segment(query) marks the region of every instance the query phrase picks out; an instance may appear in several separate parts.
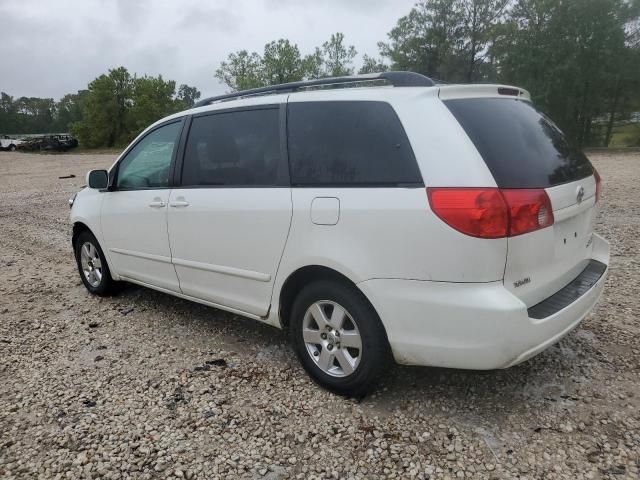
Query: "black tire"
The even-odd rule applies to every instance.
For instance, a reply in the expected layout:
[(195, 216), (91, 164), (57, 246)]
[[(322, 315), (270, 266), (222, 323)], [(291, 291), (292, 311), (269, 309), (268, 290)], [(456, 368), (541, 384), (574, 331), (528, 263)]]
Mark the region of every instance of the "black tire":
[[(291, 340), (298, 357), (304, 368), (318, 384), (338, 394), (360, 398), (373, 389), (382, 372), (391, 360), (390, 350), (384, 327), (376, 312), (361, 292), (355, 287), (344, 282), (321, 280), (312, 283), (303, 288), (294, 301), (289, 324)], [(333, 302), (347, 311), (349, 320), (344, 320), (358, 329), (361, 341), (361, 350), (354, 350), (359, 353), (359, 362), (351, 374), (344, 376), (333, 376), (322, 369), (313, 357), (319, 359), (323, 349), (328, 350), (329, 346), (318, 345), (308, 347), (316, 350), (311, 354), (303, 337), (303, 329), (308, 309), (315, 304), (323, 301)], [(331, 345), (332, 351), (326, 354), (338, 354), (340, 347), (339, 342), (337, 347)], [(340, 368), (340, 362), (331, 360), (332, 368)], [(324, 310), (330, 315), (333, 307), (328, 306), (329, 310)], [(314, 326), (322, 331), (319, 323)]]
[(16, 151), (16, 146), (13, 144), (12, 143), (9, 147), (9, 151), (14, 152)]
[[(116, 283), (112, 278), (103, 252), (98, 242), (92, 233), (88, 231), (82, 231), (77, 238), (74, 247), (75, 256), (79, 274), (84, 285), (89, 292), (95, 295), (102, 296), (106, 296), (115, 292), (116, 288)], [(83, 269), (82, 260), (82, 248), (87, 244), (91, 244), (95, 249), (94, 253), (99, 257), (100, 263), (100, 277), (99, 282), (96, 276), (88, 278)], [(94, 282), (92, 285), (89, 278), (93, 278)], [(95, 265), (91, 265), (92, 270)]]

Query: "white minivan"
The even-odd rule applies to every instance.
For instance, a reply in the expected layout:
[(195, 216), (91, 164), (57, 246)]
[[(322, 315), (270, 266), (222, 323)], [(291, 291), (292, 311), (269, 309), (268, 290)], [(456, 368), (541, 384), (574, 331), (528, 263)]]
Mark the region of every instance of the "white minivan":
[(609, 259), (609, 244), (593, 231), (601, 185), (597, 172), (582, 153), (572, 148), (556, 125), (532, 106), (528, 91), (500, 85), (441, 85), (413, 72), (386, 73), (291, 83), (214, 97), (151, 125), (123, 152), (111, 169), (90, 171), (86, 188), (72, 198), (73, 245), (82, 282), (92, 294), (107, 295), (118, 281), (131, 282), (287, 329), (304, 369), (320, 384), (341, 394), (360, 395), (368, 390), (392, 357), (397, 363), (471, 369), (500, 369), (523, 362), (561, 339), (587, 315), (602, 292)]

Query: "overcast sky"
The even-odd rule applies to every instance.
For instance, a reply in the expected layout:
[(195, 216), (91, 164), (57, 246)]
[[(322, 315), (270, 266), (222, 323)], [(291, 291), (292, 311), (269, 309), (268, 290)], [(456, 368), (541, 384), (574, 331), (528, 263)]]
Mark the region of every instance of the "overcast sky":
[(358, 52), (356, 65), (360, 65), (362, 53), (378, 56), (377, 41), (384, 40), (398, 18), (408, 13), (416, 0), (54, 0), (0, 0), (0, 90), (14, 96), (59, 97), (86, 87), (90, 80), (112, 68), (123, 65), (132, 73), (153, 75), (162, 74), (164, 78), (195, 86), (206, 96), (224, 92), (226, 88), (213, 77), (214, 70), (229, 53), (240, 49), (261, 52), (265, 43), (280, 38), (287, 38), (298, 45), (303, 55), (309, 53), (337, 31), (345, 33), (347, 44), (353, 44)]

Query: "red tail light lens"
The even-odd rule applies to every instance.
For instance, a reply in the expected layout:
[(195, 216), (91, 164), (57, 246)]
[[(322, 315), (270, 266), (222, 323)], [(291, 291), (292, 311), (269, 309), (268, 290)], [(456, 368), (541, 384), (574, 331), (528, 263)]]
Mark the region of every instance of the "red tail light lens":
[(508, 231), (508, 219), (507, 206), (498, 188), (428, 188), (427, 192), (430, 205), (435, 214), (454, 229), (471, 236), (483, 238), (501, 238), (506, 236)]
[(509, 236), (514, 236), (523, 234), (547, 227), (552, 225), (554, 221), (553, 212), (550, 200), (546, 192), (541, 189), (503, 189), (501, 192), (505, 199), (509, 209), (510, 227), (509, 232)]
[(519, 235), (550, 226), (554, 222), (552, 207), (548, 196), (543, 189), (509, 189), (487, 188), (427, 188), (428, 199), (433, 212), (446, 223), (453, 228), (468, 235), (481, 238), (500, 238)]
[(596, 203), (599, 202), (601, 194), (601, 178), (598, 172), (595, 168), (593, 168), (596, 185)]

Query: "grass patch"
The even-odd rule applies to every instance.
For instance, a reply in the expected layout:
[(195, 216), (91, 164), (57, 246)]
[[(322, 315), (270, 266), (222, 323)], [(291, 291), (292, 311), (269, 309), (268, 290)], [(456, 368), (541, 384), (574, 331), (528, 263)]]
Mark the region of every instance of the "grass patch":
[(635, 146), (640, 145), (640, 123), (633, 123), (631, 124), (621, 125), (613, 127), (612, 135), (610, 143), (610, 147)]

